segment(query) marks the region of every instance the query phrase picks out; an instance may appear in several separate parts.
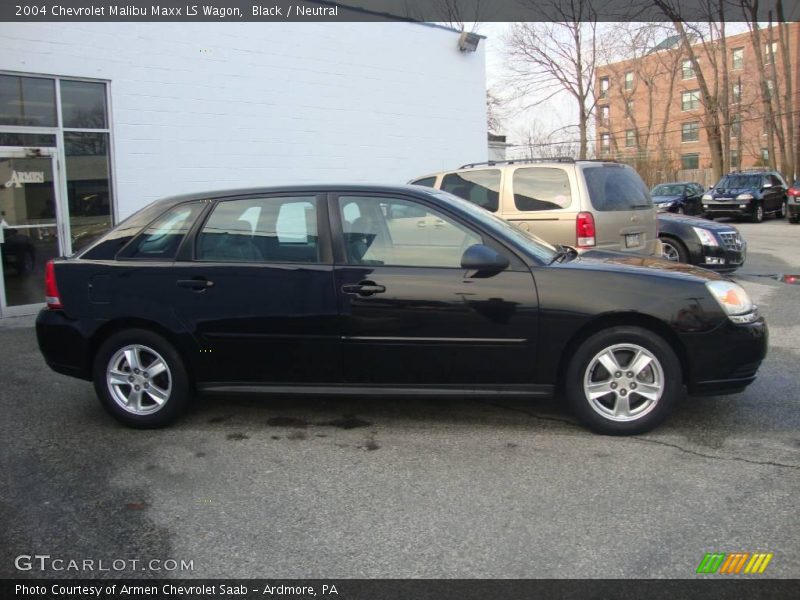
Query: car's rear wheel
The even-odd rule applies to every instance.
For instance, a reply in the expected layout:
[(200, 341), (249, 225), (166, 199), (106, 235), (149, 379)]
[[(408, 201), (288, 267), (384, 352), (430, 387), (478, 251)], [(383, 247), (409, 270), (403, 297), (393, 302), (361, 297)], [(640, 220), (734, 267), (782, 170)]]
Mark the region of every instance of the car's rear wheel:
[(661, 423), (672, 410), (682, 391), (682, 376), (681, 367), (675, 352), (665, 340), (651, 331), (635, 326), (616, 326), (592, 335), (581, 344), (567, 367), (564, 387), (568, 401), (574, 413), (583, 423), (596, 432), (611, 435), (631, 435), (649, 431)]
[(683, 243), (678, 240), (668, 236), (662, 236), (660, 239), (662, 243), (662, 254), (665, 259), (675, 262), (679, 262), (686, 263), (688, 260), (688, 251)]
[(161, 336), (151, 331), (142, 329), (130, 329), (113, 334), (102, 344), (95, 357), (93, 374), (95, 389), (101, 403), (110, 414), (123, 423), (132, 427), (147, 428), (161, 427), (174, 421), (188, 406), (190, 386), (183, 362), (174, 347)]
[(763, 222), (764, 214), (763, 206), (759, 201), (754, 207), (750, 218), (751, 222), (755, 223), (759, 223)]
[(778, 218), (782, 219), (786, 217), (787, 211), (787, 203), (784, 199), (781, 204), (779, 211), (776, 216)]

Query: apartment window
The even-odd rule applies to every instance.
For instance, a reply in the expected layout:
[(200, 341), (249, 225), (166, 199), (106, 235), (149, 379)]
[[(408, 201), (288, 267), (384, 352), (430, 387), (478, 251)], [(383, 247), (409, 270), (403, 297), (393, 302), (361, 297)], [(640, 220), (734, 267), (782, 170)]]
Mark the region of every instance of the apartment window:
[(732, 95), (731, 93), (733, 103), (740, 103), (742, 94), (742, 83), (736, 83), (732, 85)]
[(761, 151), (761, 157), (762, 159), (765, 163), (769, 161), (769, 149), (767, 148), (762, 148)]
[(636, 132), (633, 128), (628, 130), (626, 130), (626, 134), (625, 143), (626, 147), (636, 147)]
[(681, 142), (693, 142), (699, 140), (699, 122), (692, 122), (688, 123), (683, 123), (681, 131)]
[(731, 136), (734, 137), (739, 137), (741, 133), (741, 122), (738, 117), (734, 117), (734, 118), (731, 122), (730, 126)]
[(630, 117), (632, 117), (634, 108), (634, 100), (631, 99), (626, 101), (626, 114)]
[(683, 154), (681, 157), (681, 164), (683, 170), (699, 169), (699, 154), (695, 153), (690, 154)]
[(600, 83), (600, 91), (599, 98), (608, 98), (609, 84), (609, 77), (603, 77), (599, 79)]
[(625, 73), (624, 80), (624, 90), (633, 90), (633, 82), (634, 76), (633, 71), (629, 71)]
[(772, 64), (774, 60), (774, 57), (777, 51), (778, 47), (777, 42), (774, 42), (766, 44), (765, 49), (765, 64)]
[(730, 150), (730, 165), (732, 169), (738, 169), (741, 165), (740, 158), (738, 150)]
[(687, 80), (685, 79), (690, 79), (695, 78), (695, 74), (693, 66), (691, 60), (687, 59), (682, 61), (682, 79)]
[(608, 125), (609, 119), (609, 107), (610, 106), (606, 105), (599, 108), (599, 117), (600, 123), (604, 125)]
[(732, 69), (737, 70), (742, 69), (744, 65), (744, 48), (734, 48), (732, 52)]
[(766, 81), (766, 97), (767, 99), (771, 99), (773, 95), (774, 91), (774, 82), (771, 78)]
[(611, 146), (611, 137), (609, 133), (601, 134), (601, 151), (604, 153), (609, 153)]
[(700, 107), (700, 94), (699, 90), (683, 91), (682, 93), (681, 100), (681, 106), (683, 111), (693, 110)]

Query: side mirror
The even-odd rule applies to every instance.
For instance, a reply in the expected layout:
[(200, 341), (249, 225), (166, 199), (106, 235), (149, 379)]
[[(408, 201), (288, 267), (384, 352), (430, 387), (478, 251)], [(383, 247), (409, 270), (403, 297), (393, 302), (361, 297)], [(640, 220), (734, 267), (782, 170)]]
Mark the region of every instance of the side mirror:
[(504, 270), (509, 266), (509, 262), (508, 258), (500, 254), (490, 247), (480, 244), (476, 244), (467, 248), (462, 256), (461, 263), (461, 267), (465, 269), (479, 271), (491, 271), (496, 272)]

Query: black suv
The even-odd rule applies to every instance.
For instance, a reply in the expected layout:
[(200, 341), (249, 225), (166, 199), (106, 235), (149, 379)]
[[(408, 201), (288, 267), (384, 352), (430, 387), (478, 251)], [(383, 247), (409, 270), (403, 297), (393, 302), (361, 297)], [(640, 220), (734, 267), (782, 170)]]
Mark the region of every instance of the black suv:
[(772, 214), (782, 219), (786, 214), (788, 185), (777, 171), (746, 171), (727, 174), (710, 190), (702, 198), (703, 209), (706, 217), (713, 218), (721, 216), (746, 217), (756, 224), (762, 222), (765, 214)]

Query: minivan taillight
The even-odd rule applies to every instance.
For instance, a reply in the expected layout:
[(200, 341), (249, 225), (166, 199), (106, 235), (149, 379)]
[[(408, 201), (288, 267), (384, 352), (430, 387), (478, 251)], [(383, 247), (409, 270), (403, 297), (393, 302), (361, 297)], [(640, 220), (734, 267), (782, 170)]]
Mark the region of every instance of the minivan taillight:
[(595, 225), (593, 215), (587, 212), (581, 212), (577, 214), (576, 223), (576, 229), (577, 247), (592, 247), (596, 245), (595, 230)]
[(48, 260), (46, 264), (45, 273), (45, 296), (47, 307), (52, 310), (63, 309), (61, 302), (56, 280), (53, 260)]

